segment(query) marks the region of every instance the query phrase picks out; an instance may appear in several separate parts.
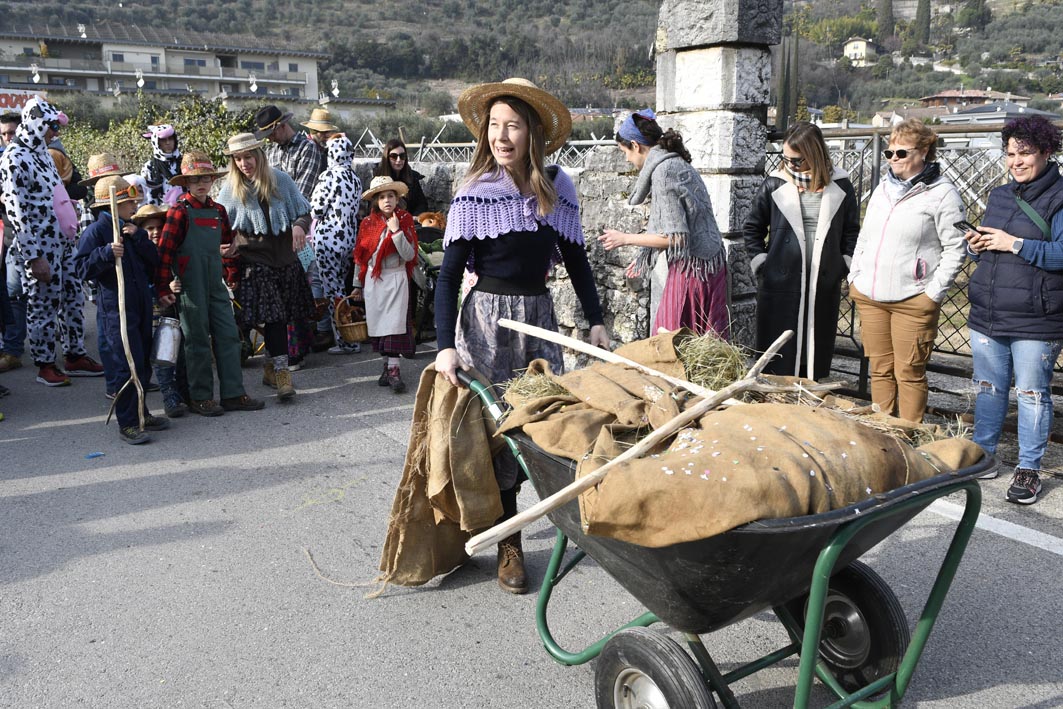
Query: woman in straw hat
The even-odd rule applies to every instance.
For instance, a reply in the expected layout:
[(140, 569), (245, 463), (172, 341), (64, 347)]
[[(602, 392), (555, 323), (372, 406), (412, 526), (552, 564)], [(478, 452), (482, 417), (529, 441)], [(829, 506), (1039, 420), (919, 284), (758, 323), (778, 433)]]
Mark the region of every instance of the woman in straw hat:
[[(98, 308), (103, 314), (99, 337), (108, 340), (110, 355), (103, 363), (108, 381), (117, 382), (118, 389), (132, 378), (122, 339), (120, 300), (116, 260), (121, 257), (127, 338), (137, 376), (142, 385), (147, 385), (151, 372), (149, 360), (152, 338), (152, 309), (151, 286), (153, 273), (158, 264), (158, 252), (145, 231), (130, 221), (139, 198), (138, 192), (119, 176), (109, 176), (98, 180), (94, 186), (95, 198), (91, 208), (97, 220), (81, 234), (74, 262), (80, 278), (95, 280), (99, 286)], [(152, 415), (145, 409), (144, 430), (140, 430), (138, 393), (134, 386), (127, 386), (117, 398), (114, 407), (119, 427), (119, 439), (132, 445), (148, 442), (151, 436), (145, 431), (160, 431), (169, 427), (169, 419)], [(122, 237), (119, 243), (114, 243), (113, 221), (118, 220)], [(111, 213), (110, 190), (113, 186), (116, 198), (116, 214)]]
[(397, 138), (392, 138), (385, 144), (383, 154), (379, 163), (373, 170), (373, 176), (387, 176), (394, 180), (402, 182), (407, 186), (408, 192), (404, 199), (404, 208), (412, 214), (419, 214), (428, 209), (428, 203), (421, 186), (422, 174), (412, 169), (409, 164), (409, 153), (403, 141)]
[[(160, 305), (172, 300), (172, 279), (179, 279), (181, 289), (178, 297), (189, 397), (188, 407), (193, 413), (213, 417), (228, 411), (251, 411), (263, 408), (264, 402), (247, 397), (242, 381), (240, 336), (234, 319), (228, 291), (223, 280), (222, 252), (230, 246), (233, 237), (227, 212), (224, 207), (210, 198), (209, 194), (216, 179), (226, 173), (216, 170), (209, 156), (201, 151), (189, 151), (182, 159), (180, 174), (170, 178), (169, 183), (185, 191), (167, 213), (159, 246), (161, 264), (155, 276)], [(214, 400), (212, 361), (217, 370), (220, 404)]]
[[(494, 382), (506, 381), (536, 358), (545, 358), (558, 373), (564, 369), (560, 346), (498, 327), (497, 321), (503, 317), (557, 330), (553, 301), (546, 284), (548, 272), (559, 260), (564, 263), (589, 324), (591, 344), (609, 347), (609, 337), (585, 248), (576, 190), (570, 178), (555, 165), (545, 166), (545, 157), (563, 146), (571, 130), (571, 114), (559, 100), (522, 78), (470, 87), (457, 102), (463, 119), (478, 140), (468, 173), (451, 203), (445, 235), (446, 250), (437, 283), (435, 307), (439, 351), (435, 369), (456, 386), (456, 368), (473, 366)], [(527, 590), (519, 532), (499, 544), (498, 577), (502, 589), (519, 594)], [(503, 520), (515, 516), (519, 479), (515, 461), (507, 454), (495, 460), (495, 474), (502, 494)], [(466, 298), (458, 317), (457, 297), (463, 271), (470, 262), (479, 282)]]
[(626, 117), (614, 138), (626, 160), (641, 171), (628, 203), (636, 206), (650, 198), (650, 216), (645, 233), (631, 234), (608, 228), (597, 238), (608, 251), (621, 246), (639, 246), (640, 252), (627, 268), (629, 278), (648, 274), (659, 255), (664, 254), (668, 265), (668, 273), (652, 332), (687, 327), (700, 334), (712, 331), (727, 339), (729, 331), (726, 264), (722, 239), (703, 180), (690, 163), (691, 159), (680, 134), (672, 129), (663, 132), (652, 109), (645, 109)]
[(264, 323), (263, 334), (269, 358), (265, 367), (263, 383), (276, 387), (280, 401), (290, 400), (295, 394), (288, 357), (287, 323), (312, 318), (315, 312), (312, 294), (296, 252), (304, 243), (294, 243), (293, 229), (298, 226), (304, 234), (310, 227), (310, 206), (291, 177), (286, 173), (270, 166), (263, 148), (264, 142), (248, 132), (229, 138), (225, 152), (230, 158), (228, 173), (218, 196), (218, 202), (227, 209), (234, 233), (234, 244), (227, 254), (238, 257), (238, 279), (236, 297), (241, 306), (238, 315), (242, 325), (249, 327)]

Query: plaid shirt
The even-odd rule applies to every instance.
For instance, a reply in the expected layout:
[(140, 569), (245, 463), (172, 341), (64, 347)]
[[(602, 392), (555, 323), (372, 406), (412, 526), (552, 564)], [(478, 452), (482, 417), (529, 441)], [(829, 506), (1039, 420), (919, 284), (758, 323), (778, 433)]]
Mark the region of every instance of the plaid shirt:
[[(171, 295), (170, 283), (175, 275), (179, 276), (178, 250), (183, 243), (187, 234), (188, 220), (187, 208), (198, 209), (215, 208), (219, 215), (221, 230), (221, 244), (226, 245), (231, 243), (233, 237), (226, 209), (208, 197), (202, 204), (188, 192), (179, 198), (177, 205), (168, 210), (162, 233), (157, 246), (160, 260), (155, 276), (156, 291), (159, 297)], [(232, 266), (229, 259), (225, 259), (226, 281), (230, 280)]]
[(264, 148), (270, 165), (287, 173), (292, 177), (303, 196), (309, 201), (319, 176), (326, 168), (326, 157), (323, 151), (319, 148), (302, 133), (298, 133), (286, 144), (282, 145), (271, 142)]

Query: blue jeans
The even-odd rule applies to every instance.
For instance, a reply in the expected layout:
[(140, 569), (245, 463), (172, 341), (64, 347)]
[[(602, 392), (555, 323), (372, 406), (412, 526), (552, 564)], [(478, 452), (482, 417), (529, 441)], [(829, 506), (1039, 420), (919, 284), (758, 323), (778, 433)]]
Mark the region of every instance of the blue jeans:
[(1030, 340), (1013, 337), (990, 337), (971, 329), (970, 333), (974, 370), (973, 380), (977, 390), (973, 440), (990, 453), (995, 453), (1009, 404), (1009, 394), (1013, 373), (1018, 405), (1018, 467), (1036, 471), (1040, 470), (1052, 424), (1053, 406), (1050, 385), (1056, 360), (1063, 346), (1063, 341)]
[(23, 265), (19, 263), (13, 253), (14, 249), (10, 249), (7, 254), (6, 259), (7, 268), (6, 273), (7, 279), (6, 286), (14, 319), (13, 323), (6, 323), (3, 333), (2, 351), (17, 357), (21, 357), (25, 350), (25, 342), (27, 334), (26, 311), (26, 299), (23, 289), (20, 275)]

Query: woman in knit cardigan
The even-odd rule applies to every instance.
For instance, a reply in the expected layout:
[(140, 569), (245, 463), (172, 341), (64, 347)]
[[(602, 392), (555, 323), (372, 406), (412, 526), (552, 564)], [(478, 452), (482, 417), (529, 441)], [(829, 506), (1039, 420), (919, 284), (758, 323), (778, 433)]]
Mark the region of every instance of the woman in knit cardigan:
[(313, 298), (303, 269), (295, 253), (305, 245), (305, 236), (310, 224), (310, 206), (289, 174), (270, 166), (262, 147), (264, 143), (248, 132), (230, 138), (225, 154), (230, 156), (229, 170), (216, 201), (227, 210), (234, 234), (232, 246), (222, 251), (224, 256), (238, 258), (238, 281), (235, 294), (238, 303), (237, 318), (244, 327), (252, 327), (264, 323), (263, 334), (269, 357), (266, 362), (263, 383), (277, 388), (280, 401), (291, 399), (295, 394), (288, 362), (287, 323), (314, 316)]
[(726, 340), (729, 333), (726, 260), (721, 237), (701, 175), (690, 165), (691, 157), (683, 143), (682, 136), (674, 130), (662, 131), (652, 110), (645, 109), (628, 117), (622, 124), (615, 139), (626, 160), (641, 171), (628, 204), (637, 205), (651, 198), (650, 216), (645, 233), (635, 234), (608, 229), (598, 238), (607, 251), (627, 244), (642, 247), (638, 257), (628, 266), (627, 276), (636, 277), (646, 274), (660, 254), (664, 252), (668, 265), (668, 275), (651, 333), (687, 327), (700, 335), (711, 330)]

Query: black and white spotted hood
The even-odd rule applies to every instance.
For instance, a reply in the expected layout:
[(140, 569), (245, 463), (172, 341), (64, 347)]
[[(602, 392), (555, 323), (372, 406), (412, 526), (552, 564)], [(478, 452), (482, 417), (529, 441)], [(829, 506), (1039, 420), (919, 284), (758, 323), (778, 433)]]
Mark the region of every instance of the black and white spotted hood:
[(22, 122), (16, 129), (15, 139), (19, 144), (28, 149), (39, 152), (43, 155), (47, 153), (48, 145), (45, 138), (49, 125), (60, 121), (60, 111), (40, 97), (35, 97), (25, 104), (22, 113)]

